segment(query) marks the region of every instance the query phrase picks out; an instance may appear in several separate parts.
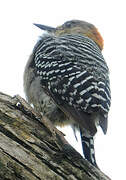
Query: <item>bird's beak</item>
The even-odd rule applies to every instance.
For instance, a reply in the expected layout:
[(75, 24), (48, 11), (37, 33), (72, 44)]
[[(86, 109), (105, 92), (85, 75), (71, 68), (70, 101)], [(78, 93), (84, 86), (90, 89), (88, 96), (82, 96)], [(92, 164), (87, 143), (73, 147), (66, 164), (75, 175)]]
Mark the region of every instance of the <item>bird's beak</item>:
[(57, 29), (49, 26), (38, 24), (34, 24), (34, 25), (43, 30), (50, 32), (53, 32)]

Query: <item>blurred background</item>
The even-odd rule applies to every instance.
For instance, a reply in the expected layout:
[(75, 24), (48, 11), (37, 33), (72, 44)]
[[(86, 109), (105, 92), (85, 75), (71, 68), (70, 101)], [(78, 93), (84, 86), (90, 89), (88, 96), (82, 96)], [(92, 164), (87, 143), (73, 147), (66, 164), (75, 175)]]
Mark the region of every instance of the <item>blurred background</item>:
[[(125, 173), (126, 149), (126, 119), (125, 115), (126, 107), (126, 62), (126, 23), (125, 19), (126, 15), (125, 0), (116, 1), (98, 0), (93, 1), (91, 0), (80, 0), (76, 1), (68, 0), (61, 1), (55, 0), (51, 1), (47, 0), (46, 1), (40, 0), (24, 0), (20, 1), (12, 0), (11, 1), (5, 0), (0, 2), (0, 91), (8, 94), (12, 96), (18, 94), (25, 98), (23, 90), (23, 76), (24, 68), (31, 52), (39, 36), (41, 36), (43, 32), (32, 24), (35, 23), (39, 23), (55, 27), (62, 24), (68, 20), (76, 19), (88, 21), (96, 26), (103, 37), (104, 41), (104, 46), (103, 55), (106, 60), (110, 70), (111, 87), (112, 95), (112, 103), (109, 118), (108, 133), (105, 137), (103, 134), (100, 128), (95, 138), (96, 159), (98, 164), (102, 171), (108, 175), (113, 180), (125, 179), (124, 175)], [(81, 148), (80, 141), (76, 142), (73, 135), (70, 127), (68, 127), (63, 130), (67, 135), (68, 141), (81, 153)]]

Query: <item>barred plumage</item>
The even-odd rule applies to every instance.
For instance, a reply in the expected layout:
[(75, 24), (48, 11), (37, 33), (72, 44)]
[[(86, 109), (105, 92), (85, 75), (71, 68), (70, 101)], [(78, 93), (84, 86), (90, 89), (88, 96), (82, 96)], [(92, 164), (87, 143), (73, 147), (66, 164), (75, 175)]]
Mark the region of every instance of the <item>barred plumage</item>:
[[(100, 109), (101, 111), (108, 112), (110, 104), (109, 78), (108, 77), (108, 68), (100, 51), (97, 45), (91, 40), (87, 37), (85, 37), (78, 35), (66, 35), (58, 37), (52, 36), (47, 36), (39, 42), (38, 46), (34, 49), (35, 57), (35, 65), (37, 68), (37, 75), (41, 75), (42, 79), (41, 81), (43, 86), (48, 86), (48, 88), (55, 96), (60, 95), (62, 101), (66, 101), (70, 105), (90, 113)], [(44, 85), (45, 80), (48, 80), (48, 85)]]
[[(82, 135), (84, 132), (85, 138), (92, 138), (95, 134), (97, 130), (96, 128), (99, 123), (105, 134), (107, 130), (107, 117), (110, 105), (110, 101), (111, 97), (110, 95), (109, 80), (109, 71), (106, 63), (101, 53), (101, 50), (99, 46), (95, 41), (88, 37), (79, 33), (64, 33), (60, 35), (57, 35), (53, 34), (47, 34), (43, 36), (38, 42), (35, 47), (31, 58), (26, 67), (24, 78), (25, 88), (26, 94), (30, 102), (37, 107), (36, 102), (40, 107), (43, 96), (39, 94), (45, 93), (50, 97), (59, 108), (72, 120), (69, 124), (76, 124), (80, 126), (82, 130)], [(32, 94), (30, 90), (32, 89), (31, 86), (32, 82), (38, 82), (35, 92)], [(28, 72), (27, 72), (30, 67), (33, 74), (29, 76), (30, 82), (28, 82)], [(93, 161), (91, 157), (87, 159), (96, 166), (95, 157)], [(40, 103), (36, 100), (39, 99)], [(50, 99), (47, 100), (49, 103)], [(51, 106), (53, 103), (51, 101)], [(89, 149), (91, 149), (91, 145)]]

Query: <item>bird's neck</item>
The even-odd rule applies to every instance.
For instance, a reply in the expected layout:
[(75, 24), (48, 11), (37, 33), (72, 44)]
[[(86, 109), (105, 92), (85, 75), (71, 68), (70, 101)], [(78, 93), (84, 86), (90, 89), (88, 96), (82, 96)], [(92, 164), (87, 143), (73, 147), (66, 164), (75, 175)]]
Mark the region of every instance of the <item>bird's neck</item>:
[(104, 44), (103, 39), (101, 35), (95, 27), (94, 29), (93, 29), (85, 34), (84, 35), (88, 37), (94, 41), (99, 47), (102, 51), (103, 49)]

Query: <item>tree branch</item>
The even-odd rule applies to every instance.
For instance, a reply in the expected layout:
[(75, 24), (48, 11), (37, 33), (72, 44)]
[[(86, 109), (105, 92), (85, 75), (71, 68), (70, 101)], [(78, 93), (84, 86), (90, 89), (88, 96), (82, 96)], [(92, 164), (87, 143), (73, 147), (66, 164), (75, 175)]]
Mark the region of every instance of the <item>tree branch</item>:
[(56, 129), (49, 120), (45, 117), (43, 117), (39, 114), (23, 99), (18, 95), (14, 97), (0, 93), (0, 179), (5, 180), (52, 180), (50, 179), (57, 180), (110, 180), (107, 176), (98, 169), (94, 167), (87, 161), (77, 152), (72, 148), (65, 139), (63, 133)]

